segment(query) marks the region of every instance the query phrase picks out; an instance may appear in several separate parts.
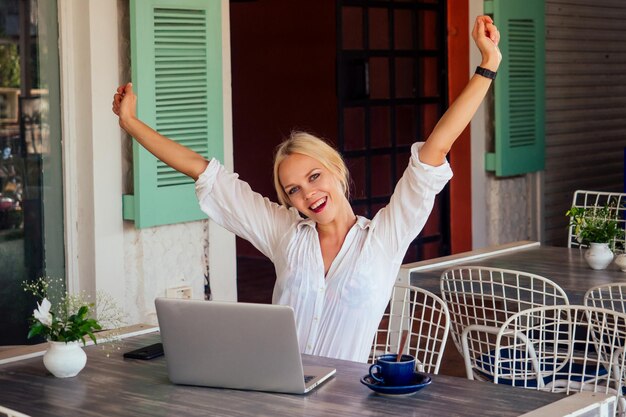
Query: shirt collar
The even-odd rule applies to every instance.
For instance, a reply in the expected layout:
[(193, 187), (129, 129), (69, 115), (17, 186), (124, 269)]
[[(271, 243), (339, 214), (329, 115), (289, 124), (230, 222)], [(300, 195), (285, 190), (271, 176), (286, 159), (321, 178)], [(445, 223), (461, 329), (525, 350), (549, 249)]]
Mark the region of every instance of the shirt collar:
[[(364, 229), (369, 228), (371, 224), (371, 220), (366, 218), (362, 216), (357, 215), (356, 218), (357, 218), (356, 225), (362, 229)], [(301, 227), (308, 226), (314, 228), (316, 227), (316, 222), (311, 219), (305, 218), (307, 219), (302, 219), (298, 224), (298, 229), (303, 228)]]

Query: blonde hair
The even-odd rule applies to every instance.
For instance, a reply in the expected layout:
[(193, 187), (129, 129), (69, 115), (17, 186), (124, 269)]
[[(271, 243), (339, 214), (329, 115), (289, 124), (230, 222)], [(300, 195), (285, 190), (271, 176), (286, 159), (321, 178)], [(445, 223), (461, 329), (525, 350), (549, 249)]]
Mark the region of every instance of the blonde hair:
[(280, 182), (278, 173), (279, 167), (283, 160), (289, 156), (296, 153), (308, 156), (317, 160), (336, 177), (340, 184), (346, 197), (349, 198), (349, 173), (345, 163), (339, 152), (323, 140), (309, 133), (295, 131), (290, 134), (290, 137), (283, 141), (276, 149), (273, 171), (274, 184), (278, 199), (281, 204), (287, 207), (291, 206), (289, 198)]

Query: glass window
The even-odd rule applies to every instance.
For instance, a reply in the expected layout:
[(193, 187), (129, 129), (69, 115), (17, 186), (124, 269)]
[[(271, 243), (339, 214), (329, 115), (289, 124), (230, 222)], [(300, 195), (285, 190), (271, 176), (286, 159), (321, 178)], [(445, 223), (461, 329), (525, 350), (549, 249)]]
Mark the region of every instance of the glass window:
[(0, 345), (27, 344), (28, 320), (35, 306), (35, 300), (23, 291), (23, 283), (44, 276), (65, 277), (64, 250), (59, 80), (57, 8), (54, 0), (0, 0), (0, 329)]

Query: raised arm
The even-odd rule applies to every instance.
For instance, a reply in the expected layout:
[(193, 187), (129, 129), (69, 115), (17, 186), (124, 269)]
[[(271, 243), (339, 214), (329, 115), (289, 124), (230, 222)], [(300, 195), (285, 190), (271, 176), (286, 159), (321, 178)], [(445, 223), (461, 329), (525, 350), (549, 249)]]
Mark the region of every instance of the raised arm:
[(113, 105), (113, 111), (119, 118), (119, 123), (122, 128), (133, 137), (145, 148), (155, 156), (166, 164), (180, 172), (196, 180), (203, 173), (209, 163), (204, 157), (180, 144), (160, 134), (137, 118), (136, 113), (136, 107), (137, 97), (133, 92), (131, 82), (123, 86), (119, 86), (114, 96)]
[[(455, 141), (469, 123), (486, 94), (492, 82), (489, 78), (480, 75), (474, 74), (462, 92), (448, 109), (439, 121), (423, 146), (419, 154), (420, 162), (437, 167), (443, 163), (447, 154)], [(496, 73), (502, 57), (497, 45), (500, 39), (500, 35), (490, 16), (478, 16), (471, 34), (482, 55), (482, 61), (480, 66)]]

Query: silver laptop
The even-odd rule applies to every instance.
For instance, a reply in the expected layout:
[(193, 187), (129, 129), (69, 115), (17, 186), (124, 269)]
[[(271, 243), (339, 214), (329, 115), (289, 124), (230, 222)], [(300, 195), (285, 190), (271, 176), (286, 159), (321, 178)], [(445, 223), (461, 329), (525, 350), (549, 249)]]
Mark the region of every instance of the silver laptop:
[(334, 375), (336, 369), (321, 367), (303, 367), (299, 350), (293, 310), (287, 306), (260, 304), (157, 298), (155, 302), (169, 378), (174, 384), (180, 384), (300, 394), (307, 392)]

